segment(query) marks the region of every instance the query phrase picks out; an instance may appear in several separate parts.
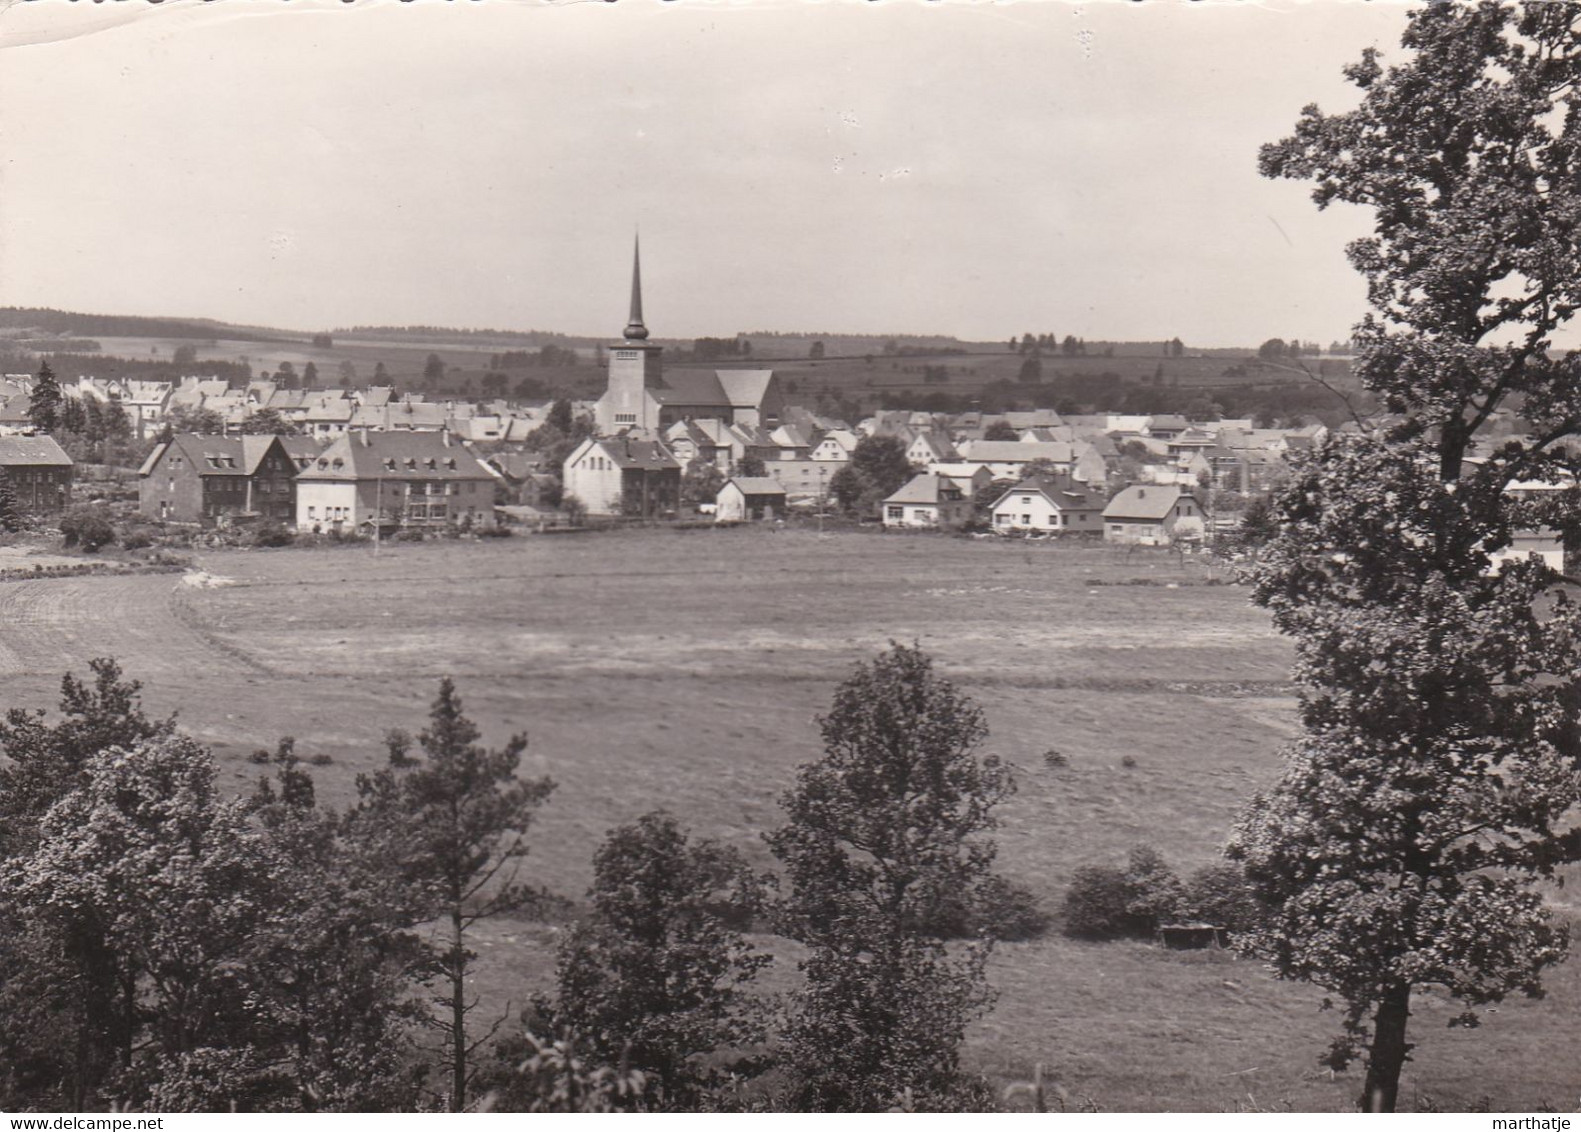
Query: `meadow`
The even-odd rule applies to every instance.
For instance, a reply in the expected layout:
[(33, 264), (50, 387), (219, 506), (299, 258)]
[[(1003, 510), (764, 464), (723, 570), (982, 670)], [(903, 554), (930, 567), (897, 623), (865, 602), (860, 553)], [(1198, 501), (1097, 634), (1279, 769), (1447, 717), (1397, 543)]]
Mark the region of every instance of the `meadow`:
[[(247, 755), (293, 734), (301, 754), (330, 756), (315, 773), (327, 801), (346, 804), (356, 774), (380, 764), (387, 729), (420, 730), (439, 678), (450, 674), (490, 743), (528, 731), (524, 773), (551, 775), (559, 785), (531, 836), (534, 878), (575, 900), (588, 886), (591, 855), (607, 829), (658, 806), (770, 868), (760, 834), (779, 823), (778, 799), (820, 747), (816, 721), (849, 668), (894, 641), (917, 642), (986, 710), (990, 750), (1016, 764), (1020, 790), (1001, 812), (999, 869), (1056, 913), (1072, 871), (1085, 864), (1121, 862), (1131, 845), (1151, 843), (1182, 873), (1213, 861), (1246, 797), (1278, 775), (1280, 747), (1296, 730), (1288, 673), (1292, 651), (1224, 570), (1166, 552), (847, 532), (633, 530), (485, 542), (201, 553), (193, 575), (90, 576), (0, 583), (0, 675), (4, 707), (53, 705), (61, 673), (114, 654), (157, 711), (178, 709), (183, 726), (215, 749), (225, 779), (242, 792), (260, 773)], [(1109, 1110), (1348, 1109), (1359, 1075), (1330, 1073), (1316, 1062), (1339, 1025), (1315, 988), (1277, 982), (1258, 964), (1221, 954), (1066, 940), (1056, 929), (1037, 941), (999, 945), (991, 968), (1000, 1001), (969, 1033), (965, 1060), (1002, 1084), (1029, 1078), (1036, 1063), (1073, 1095)], [(1428, 995), (1418, 1003), (1401, 1107), (1572, 1108), (1581, 1088), (1571, 1037), (1581, 997), (1576, 961), (1550, 974), (1547, 999), (1507, 1003), (1474, 1032), (1446, 1028), (1454, 1008)], [(503, 921), (479, 933), (481, 993), (502, 1005), (550, 985), (554, 926)], [(794, 952), (783, 941), (763, 939), (779, 958), (767, 981), (772, 990), (794, 986)], [(1067, 756), (1062, 768), (1044, 762), (1051, 748)], [(1555, 893), (1574, 917), (1574, 895)]]

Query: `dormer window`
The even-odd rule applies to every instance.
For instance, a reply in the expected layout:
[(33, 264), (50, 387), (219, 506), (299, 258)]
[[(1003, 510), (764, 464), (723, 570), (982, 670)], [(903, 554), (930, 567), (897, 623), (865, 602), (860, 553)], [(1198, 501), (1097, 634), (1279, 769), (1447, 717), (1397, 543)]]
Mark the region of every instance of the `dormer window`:
[(409, 470), (415, 470), (417, 466), (415, 458), (409, 457), (405, 460), (405, 467)]

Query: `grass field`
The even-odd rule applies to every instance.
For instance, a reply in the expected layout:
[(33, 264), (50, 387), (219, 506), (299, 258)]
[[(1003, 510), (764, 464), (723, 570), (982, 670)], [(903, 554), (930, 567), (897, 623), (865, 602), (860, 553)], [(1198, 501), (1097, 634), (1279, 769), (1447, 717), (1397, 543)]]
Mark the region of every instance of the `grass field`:
[[(420, 729), (439, 677), (450, 674), (491, 742), (519, 729), (532, 735), (524, 769), (560, 783), (533, 836), (533, 866), (545, 884), (575, 898), (587, 887), (590, 855), (608, 828), (658, 806), (770, 866), (759, 835), (779, 822), (777, 799), (819, 747), (815, 721), (849, 667), (895, 640), (920, 642), (986, 709), (993, 749), (1019, 766), (1020, 792), (1002, 810), (1000, 869), (1056, 910), (1073, 869), (1120, 859), (1132, 844), (1152, 842), (1183, 872), (1212, 861), (1246, 795), (1278, 774), (1278, 749), (1295, 727), (1286, 675), (1292, 653), (1241, 589), (1171, 555), (939, 538), (738, 529), (718, 531), (632, 531), (471, 544), (439, 543), (329, 549), (205, 553), (198, 565), (222, 585), (196, 585), (170, 574), (0, 582), (0, 706), (53, 705), (61, 673), (103, 653), (117, 656), (155, 709), (179, 708), (186, 728), (213, 746), (238, 791), (257, 775), (246, 753), (293, 733), (300, 752), (333, 757), (316, 775), (328, 800), (347, 801), (355, 774), (379, 763), (386, 728)], [(1358, 1086), (1355, 1074), (1333, 1078), (1315, 1064), (1338, 1020), (1318, 1012), (1319, 991), (1274, 981), (1256, 964), (1217, 955), (1078, 943), (1054, 935), (999, 948), (992, 968), (1000, 1003), (969, 1035), (967, 1061), (1003, 1082), (1024, 1078), (1041, 1061), (1055, 1080), (1107, 1110), (1345, 1109)], [(1424, 998), (1414, 1023), (1418, 1060), (1407, 1068), (1402, 1104), (1465, 1109), (1487, 1095), (1497, 1108), (1574, 1107), (1581, 1085), (1572, 1039), (1581, 983), (1574, 961), (1552, 975), (1547, 1000), (1508, 1004), (1475, 1033), (1447, 1030), (1448, 1004)], [(552, 928), (504, 922), (481, 934), (482, 992), (499, 1001), (545, 987), (552, 965)], [(793, 986), (795, 958), (783, 943), (765, 940), (780, 955), (769, 984)], [(1068, 767), (1050, 770), (1041, 757), (1052, 746), (1069, 756)]]

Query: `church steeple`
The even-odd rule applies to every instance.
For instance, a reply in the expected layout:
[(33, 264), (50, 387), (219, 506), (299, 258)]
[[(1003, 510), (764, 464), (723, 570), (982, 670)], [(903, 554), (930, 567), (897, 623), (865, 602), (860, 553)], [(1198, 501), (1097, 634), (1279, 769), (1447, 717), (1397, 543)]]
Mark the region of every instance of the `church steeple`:
[(630, 310), (628, 323), (623, 332), (623, 337), (628, 340), (642, 341), (648, 338), (649, 333), (643, 322), (641, 294), (640, 261), (640, 238), (634, 236), (634, 255)]

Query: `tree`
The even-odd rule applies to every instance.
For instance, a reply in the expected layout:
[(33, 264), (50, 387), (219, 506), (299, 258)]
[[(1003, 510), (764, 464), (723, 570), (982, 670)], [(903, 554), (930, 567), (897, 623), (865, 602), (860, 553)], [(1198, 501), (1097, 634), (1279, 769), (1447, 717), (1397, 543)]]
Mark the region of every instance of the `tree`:
[(172, 354), (171, 365), (178, 370), (195, 365), (197, 360), (197, 350), (194, 344), (184, 344), (175, 348)]
[(74, 397), (70, 397), (65, 399), (59, 418), (60, 427), (66, 431), (80, 435), (86, 430), (86, 414), (81, 399)]
[(1020, 367), (1017, 380), (1025, 384), (1039, 384), (1042, 380), (1042, 364), (1040, 358), (1034, 354), (1025, 358)]
[(60, 423), (63, 398), (58, 382), (47, 360), (43, 360), (34, 382), (30, 396), (28, 415), (30, 423), (37, 432), (48, 434), (55, 432)]
[(0, 467), (0, 531), (13, 532), (21, 530), (26, 525), (26, 519), (16, 495), (15, 490), (5, 469)]
[(704, 1060), (719, 1050), (743, 1047), (763, 1040), (763, 1011), (746, 990), (770, 957), (754, 950), (738, 929), (760, 908), (762, 884), (737, 852), (709, 841), (691, 842), (674, 818), (660, 810), (610, 832), (594, 858), (593, 913), (568, 935), (559, 953), (555, 1025), (581, 1036), (605, 1062), (622, 1062), (643, 1071), (658, 1088), (660, 1104), (671, 1109), (690, 1106), (716, 1073)]
[(327, 333), (317, 333), (312, 336), (311, 342), (314, 348), (327, 350), (333, 348), (333, 338), (331, 334)]
[(983, 439), (987, 441), (1013, 441), (1019, 439), (1019, 432), (1005, 420), (999, 420), (992, 423), (984, 430)]
[(188, 433), (203, 435), (224, 435), (226, 429), (225, 418), (215, 410), (195, 408), (184, 405), (178, 405), (171, 409), (165, 418), (160, 431), (160, 439), (167, 441), (175, 434)]
[(941, 911), (979, 893), (990, 879), (995, 844), (978, 836), (996, 825), (991, 810), (1014, 791), (1011, 771), (994, 756), (976, 754), (987, 733), (980, 708), (933, 672), (931, 660), (918, 648), (894, 645), (870, 664), (860, 665), (837, 691), (830, 714), (819, 721), (826, 753), (798, 770), (796, 786), (782, 800), (788, 823), (768, 836), (769, 847), (784, 867), (790, 890), (780, 911), (784, 931), (808, 946), (805, 990), (798, 995), (785, 1035), (785, 1060), (798, 1108), (826, 1111), (883, 1111), (908, 1091), (921, 1107), (947, 1107), (963, 1086), (957, 1051), (967, 1023), (991, 1001), (984, 975), (989, 941), (960, 946), (953, 954), (938, 936)]
[(1182, 357), (1184, 354), (1184, 345), (1180, 338), (1176, 337), (1171, 340), (1169, 344), (1169, 352), (1171, 357)]
[(315, 362), (309, 360), (304, 367), (302, 375), (302, 385), (304, 389), (312, 389), (317, 388), (318, 382), (318, 369)]
[[(1425, 7), (1410, 14), (1403, 61), (1385, 71), (1372, 49), (1345, 73), (1363, 91), (1359, 108), (1332, 117), (1308, 106), (1291, 137), (1262, 149), (1264, 175), (1312, 180), (1319, 207), (1338, 200), (1374, 209), (1373, 233), (1349, 245), (1349, 260), (1366, 277), (1372, 310), (1357, 327), (1357, 376), (1398, 422), (1353, 438), (1336, 436), (1297, 468), (1273, 506), (1278, 530), (1259, 563), (1254, 596), (1296, 642), (1303, 736), (1288, 754), (1283, 779), (1248, 807), (1229, 848), (1272, 913), (1248, 940), (1285, 977), (1312, 981), (1344, 999), (1347, 1025), (1331, 1060), (1366, 1059), (1361, 1105), (1379, 1111), (1395, 1108), (1414, 990), (1435, 984), (1474, 1008), (1514, 993), (1539, 994), (1542, 970), (1564, 956), (1566, 940), (1531, 885), (1580, 853), (1575, 706), (1581, 698), (1581, 610), (1535, 560), (1496, 567), (1492, 558), (1519, 528), (1579, 529), (1573, 489), (1533, 503), (1505, 491), (1512, 480), (1556, 480), (1581, 463), (1561, 439), (1581, 426), (1581, 358), (1550, 354), (1551, 333), (1581, 308), (1581, 247), (1573, 218), (1581, 192), (1570, 172), (1581, 141), (1572, 88), (1581, 70), (1575, 5)], [(1494, 444), (1485, 463), (1466, 465), (1467, 447), (1517, 395), (1530, 438)]]
[(544, 422), (553, 427), (566, 436), (570, 436), (573, 430), (573, 407), (569, 399), (561, 397), (554, 401)]
[(78, 504), (66, 509), (59, 522), (65, 548), (80, 547), (85, 553), (93, 553), (105, 546), (114, 544), (116, 540), (115, 530), (108, 509), (100, 504)]
[(276, 409), (263, 409), (253, 413), (238, 426), (238, 432), (244, 435), (296, 435), (299, 430), (296, 424), (287, 419)]
[(810, 346), (808, 355), (810, 359), (817, 360), (825, 358), (825, 344), (821, 341), (814, 341)]
[(356, 367), (353, 361), (349, 359), (344, 359), (339, 363), (338, 370), (341, 388), (350, 388), (354, 386), (358, 375)]
[(281, 361), (273, 378), (281, 389), (295, 390), (302, 388), (301, 379), (296, 370), (294, 364), (288, 361)]
[(694, 507), (700, 504), (713, 503), (725, 481), (724, 475), (714, 464), (695, 459), (687, 466), (681, 482), (681, 501)]
[(376, 362), (373, 378), (375, 383), (386, 383), (390, 380), (384, 361)]
[(424, 388), (431, 390), (438, 390), (444, 380), (446, 371), (444, 361), (435, 353), (430, 353), (425, 362), (423, 373)]
[(843, 510), (868, 514), (875, 513), (879, 503), (912, 478), (914, 471), (906, 457), (906, 444), (898, 437), (877, 435), (861, 438), (850, 458), (830, 480), (829, 489)]
[(1279, 360), (1287, 356), (1288, 348), (1286, 342), (1281, 338), (1272, 338), (1263, 342), (1258, 349), (1258, 357), (1263, 360)]
[(526, 833), (534, 815), (555, 787), (549, 778), (521, 779), (516, 773), (528, 739), (515, 734), (502, 749), (492, 750), (478, 745), (479, 730), (464, 714), (452, 680), (443, 678), (425, 730), (416, 739), (424, 757), (412, 757), (410, 736), (394, 731), (387, 737), (388, 765), (374, 775), (358, 777), (359, 813), (355, 819), (379, 845), (391, 868), (409, 885), (415, 904), (446, 924), (449, 938), (434, 954), (434, 970), (441, 987), (433, 1002), (443, 1010), (430, 1021), (441, 1035), (449, 1072), (449, 1110), (464, 1112), (475, 1072), (474, 1053), (489, 1035), (469, 1042), (468, 1017), (478, 1003), (467, 999), (467, 982), (477, 955), (467, 947), (467, 933), (478, 921), (536, 906), (544, 894), (516, 879), (527, 850)]

